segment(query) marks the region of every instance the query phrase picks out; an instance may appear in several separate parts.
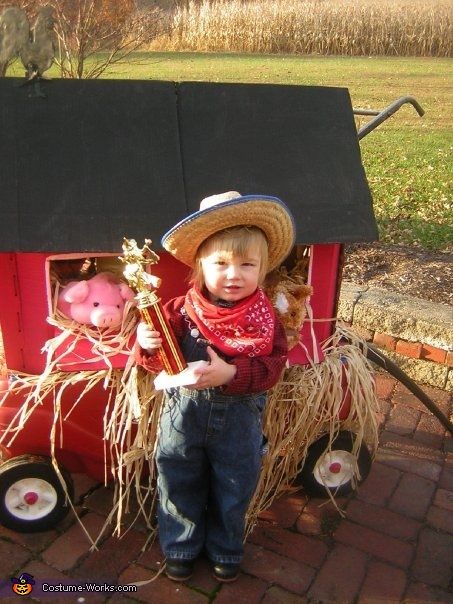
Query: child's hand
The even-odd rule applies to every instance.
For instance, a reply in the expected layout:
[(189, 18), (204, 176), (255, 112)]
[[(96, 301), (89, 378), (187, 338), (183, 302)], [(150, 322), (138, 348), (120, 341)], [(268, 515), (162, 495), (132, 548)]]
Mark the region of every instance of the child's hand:
[(207, 349), (210, 359), (210, 364), (203, 367), (196, 371), (200, 376), (196, 383), (191, 387), (198, 389), (212, 388), (218, 386), (224, 385), (231, 381), (235, 375), (237, 370), (235, 366), (226, 362), (208, 345)]
[(149, 325), (144, 322), (140, 322), (137, 328), (137, 341), (140, 346), (147, 351), (154, 353), (162, 344), (162, 339), (159, 332), (153, 330)]

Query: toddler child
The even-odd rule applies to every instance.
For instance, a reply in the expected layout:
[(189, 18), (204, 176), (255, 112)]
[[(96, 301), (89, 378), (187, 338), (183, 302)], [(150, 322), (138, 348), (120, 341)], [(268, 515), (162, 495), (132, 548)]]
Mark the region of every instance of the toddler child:
[[(186, 295), (175, 298), (165, 305), (165, 310), (186, 361), (206, 360), (210, 362), (197, 371), (198, 378), (195, 385), (166, 389), (156, 451), (159, 501), (158, 522), (160, 544), (166, 557), (166, 574), (171, 580), (184, 581), (191, 577), (195, 559), (203, 550), (213, 563), (214, 577), (221, 582), (230, 582), (237, 578), (242, 557), (246, 513), (259, 477), (263, 437), (261, 419), (266, 400), (266, 391), (278, 381), (286, 361), (287, 345), (283, 327), (276, 317), (270, 302), (260, 287), (267, 272), (279, 265), (289, 253), (294, 243), (294, 223), (288, 208), (278, 198), (229, 192), (204, 199), (198, 211), (180, 222), (162, 238), (164, 248), (193, 269), (191, 286)], [(137, 329), (137, 361), (151, 372), (161, 369), (154, 354), (162, 342), (161, 335), (142, 321)]]

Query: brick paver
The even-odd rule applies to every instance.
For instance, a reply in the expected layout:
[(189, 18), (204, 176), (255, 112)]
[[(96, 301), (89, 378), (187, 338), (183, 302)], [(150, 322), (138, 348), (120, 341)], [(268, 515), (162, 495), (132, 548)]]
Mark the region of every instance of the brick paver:
[[(0, 543), (3, 541), (15, 543), (20, 545), (33, 552), (37, 553), (41, 551), (50, 544), (57, 538), (58, 534), (57, 530), (53, 530), (37, 533), (21, 533), (15, 532), (0, 525)], [(73, 523), (75, 519), (71, 518), (71, 523)]]
[(381, 401), (386, 400), (390, 400), (393, 393), (395, 389), (397, 382), (394, 378), (389, 375), (385, 374), (380, 374), (376, 382), (376, 392)]
[(249, 541), (257, 545), (259, 545), (284, 556), (316, 568), (321, 566), (327, 554), (328, 550), (327, 545), (318, 539), (314, 539), (294, 532), (286, 531), (279, 527), (271, 526), (266, 526), (261, 523), (253, 532), (250, 537)]
[(439, 479), (438, 483), (438, 487), (446, 489), (453, 492), (453, 453), (447, 453), (446, 460)]
[(453, 593), (444, 591), (440, 588), (422, 583), (413, 582), (409, 587), (405, 595), (404, 604), (429, 604), (433, 603), (440, 604), (453, 604)]
[(294, 526), (306, 503), (306, 498), (299, 496), (289, 496), (283, 496), (269, 509), (262, 513), (262, 519), (275, 523), (284, 528), (289, 528)]
[(415, 561), (413, 567), (413, 574), (418, 580), (431, 585), (435, 585), (446, 589), (451, 586), (453, 565), (453, 541), (450, 535), (435, 531), (430, 528), (424, 528), (421, 533)]
[[(81, 558), (89, 553), (91, 545), (81, 525), (76, 523), (54, 541), (42, 554), (43, 561), (57, 569), (63, 571), (68, 570), (75, 566)], [(97, 536), (100, 532), (105, 522), (105, 517), (91, 513), (83, 517), (83, 526), (87, 530), (89, 535)]]
[[(249, 604), (252, 602), (261, 602), (263, 597), (269, 594), (269, 586), (268, 582), (253, 576), (243, 574), (240, 581), (227, 585), (223, 585), (217, 594), (215, 600), (216, 604)], [(276, 585), (273, 594), (274, 600), (270, 599), (268, 602), (281, 602), (287, 604), (293, 602), (296, 604), (298, 596)], [(295, 598), (294, 600), (290, 599), (279, 600), (278, 596), (283, 597)]]
[(365, 576), (366, 571), (367, 555), (353, 548), (337, 544), (333, 549), (326, 562), (317, 576), (315, 581), (308, 594), (310, 598), (317, 602), (352, 602), (359, 591)]
[(389, 604), (395, 604), (400, 603), (405, 590), (407, 579), (406, 574), (401, 570), (379, 562), (371, 562), (368, 568), (365, 580), (359, 595), (358, 604), (368, 604), (382, 602)]
[(434, 528), (439, 530), (453, 534), (453, 515), (450, 511), (434, 506), (432, 506), (428, 512), (426, 519), (428, 524)]
[(347, 517), (352, 521), (368, 527), (385, 534), (399, 539), (406, 540), (415, 539), (420, 528), (421, 524), (413, 519), (383, 507), (369, 504), (365, 502), (354, 499), (348, 506), (347, 511)]
[[(328, 501), (308, 498), (304, 493), (290, 493), (277, 501), (262, 515), (248, 540), (241, 574), (237, 583), (221, 585), (213, 578), (210, 563), (204, 557), (197, 561), (193, 578), (185, 584), (174, 584), (162, 572), (164, 560), (157, 542), (151, 543), (142, 551), (148, 535), (139, 524), (119, 539), (107, 530), (96, 551), (90, 551), (90, 543), (71, 514), (54, 530), (35, 534), (22, 534), (0, 527), (0, 602), (7, 604), (17, 602), (17, 596), (12, 594), (10, 578), (24, 572), (34, 575), (37, 581), (33, 594), (35, 602), (58, 604), (71, 602), (125, 604), (149, 603), (156, 604), (402, 604), (453, 603), (453, 462), (452, 441), (443, 428), (407, 390), (387, 375), (377, 374), (377, 389), (382, 401), (380, 446), (369, 476), (356, 494), (338, 500), (338, 509)], [(85, 475), (75, 475), (76, 507), (91, 535), (96, 537), (111, 508), (112, 489), (101, 486)], [(73, 582), (105, 582), (137, 589), (137, 592), (84, 592), (79, 599), (60, 592), (44, 596), (40, 590), (44, 581), (67, 585)], [(447, 393), (430, 388), (428, 392), (447, 415), (452, 411), (451, 397)]]
[(76, 569), (74, 575), (82, 579), (89, 578), (92, 582), (99, 578), (104, 581), (111, 582), (115, 582), (119, 574), (126, 568), (130, 561), (135, 559), (138, 556), (143, 545), (143, 535), (134, 531), (130, 531), (120, 538), (112, 537), (105, 541), (99, 549), (90, 554)]
[(129, 594), (129, 597), (150, 604), (208, 604), (209, 600), (209, 596), (192, 589), (183, 584), (169, 581), (165, 577), (161, 575), (155, 578), (155, 574), (148, 570), (132, 564), (125, 572), (120, 575), (121, 584), (126, 584), (140, 583), (135, 594)]
[(383, 507), (388, 501), (396, 488), (401, 477), (401, 472), (393, 468), (375, 461), (372, 467), (369, 475), (366, 481), (362, 484), (360, 489), (357, 494), (358, 499)]
[(445, 489), (437, 489), (434, 500), (434, 504), (447, 510), (453, 513), (453, 492), (449, 491)]
[(22, 568), (32, 557), (32, 554), (26, 549), (16, 544), (2, 540), (0, 542), (0, 578), (7, 578), (18, 569)]
[(247, 574), (251, 574), (269, 583), (276, 584), (294, 593), (301, 594), (306, 592), (315, 575), (314, 569), (308, 566), (259, 546), (252, 544), (248, 544), (245, 550), (245, 554), (242, 567)]
[(432, 481), (437, 481), (442, 471), (442, 459), (438, 457), (435, 460), (424, 457), (411, 438), (405, 438), (389, 433), (384, 433), (381, 437), (381, 446), (378, 451), (376, 456), (377, 460), (403, 472), (410, 472)]
[(391, 410), (389, 419), (386, 424), (386, 429), (392, 432), (403, 435), (409, 435), (414, 433), (421, 418), (421, 411), (407, 406), (396, 406)]
[(432, 500), (435, 489), (435, 483), (431, 481), (413, 474), (407, 473), (402, 478), (398, 487), (393, 495), (389, 504), (390, 509), (402, 514), (418, 520), (422, 520), (426, 513)]
[(446, 433), (445, 429), (436, 417), (427, 413), (423, 413), (419, 423), (414, 434), (414, 439), (432, 448), (441, 448)]
[(379, 559), (403, 568), (408, 568), (410, 564), (413, 554), (413, 549), (411, 545), (382, 533), (365, 527), (360, 526), (347, 520), (344, 520), (335, 534), (335, 540), (339, 542), (359, 549)]
[(271, 586), (267, 591), (265, 595), (263, 600), (261, 600), (260, 604), (307, 604), (307, 598), (305, 597), (296, 595), (286, 591), (277, 586)]

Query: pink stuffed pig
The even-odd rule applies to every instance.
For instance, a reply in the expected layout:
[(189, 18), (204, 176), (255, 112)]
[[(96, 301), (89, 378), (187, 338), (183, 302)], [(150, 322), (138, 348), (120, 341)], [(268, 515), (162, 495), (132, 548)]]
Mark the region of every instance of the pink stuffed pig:
[(68, 283), (59, 293), (57, 307), (66, 316), (81, 324), (90, 324), (100, 328), (111, 328), (118, 327), (122, 321), (124, 307), (126, 301), (134, 298), (134, 292), (124, 283), (119, 281), (113, 274), (104, 272), (98, 274), (87, 280)]

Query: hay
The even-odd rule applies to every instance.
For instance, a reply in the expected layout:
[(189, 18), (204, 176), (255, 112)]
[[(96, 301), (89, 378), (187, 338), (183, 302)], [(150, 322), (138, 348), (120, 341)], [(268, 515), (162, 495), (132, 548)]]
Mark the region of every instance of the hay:
[[(308, 367), (294, 366), (285, 370), (281, 379), (270, 392), (264, 419), (264, 431), (269, 443), (269, 453), (263, 457), (263, 466), (258, 485), (247, 514), (247, 534), (252, 529), (259, 514), (270, 506), (275, 499), (284, 493), (296, 490), (292, 483), (300, 471), (309, 446), (323, 435), (328, 434), (330, 445), (340, 430), (348, 430), (356, 434), (352, 452), (355, 456), (365, 441), (373, 456), (377, 448), (378, 438), (377, 416), (378, 403), (375, 391), (372, 368), (363, 353), (364, 342), (343, 327), (338, 326), (334, 334), (323, 346), (325, 361)], [(339, 420), (339, 414), (344, 398), (342, 379), (351, 392), (351, 408), (347, 420)]]
[[(90, 390), (101, 383), (106, 393), (107, 402), (103, 419), (105, 450), (104, 467), (104, 485), (114, 482), (114, 492), (112, 508), (104, 525), (98, 535), (90, 535), (85, 531), (93, 547), (98, 542), (108, 525), (114, 524), (114, 534), (120, 535), (123, 531), (124, 518), (137, 503), (138, 508), (129, 524), (129, 529), (139, 517), (144, 518), (146, 525), (154, 535), (152, 520), (155, 505), (155, 489), (154, 448), (161, 409), (162, 395), (153, 388), (154, 376), (130, 364), (125, 370), (105, 369), (92, 372), (87, 371), (71, 372), (54, 371), (46, 377), (23, 374), (14, 374), (14, 381), (0, 402), (0, 407), (10, 394), (24, 397), (24, 401), (0, 438), (0, 444), (10, 447), (33, 413), (49, 397), (53, 405), (53, 421), (49, 435), (51, 462), (68, 497), (67, 488), (57, 461), (57, 449), (64, 449), (64, 427), (73, 410)], [(65, 392), (82, 383), (84, 388), (68, 412), (63, 413), (62, 402)], [(131, 494), (135, 495), (131, 506)], [(75, 509), (71, 506), (77, 517)]]
[[(57, 315), (48, 321), (62, 329), (61, 334), (46, 343), (47, 362), (45, 371), (39, 376), (15, 373), (10, 392), (25, 396), (24, 401), (2, 436), (0, 442), (8, 447), (46, 397), (53, 397), (54, 419), (50, 436), (53, 465), (64, 487), (64, 481), (55, 458), (56, 449), (63, 447), (65, 421), (87, 393), (101, 382), (106, 392), (107, 403), (103, 419), (105, 448), (105, 483), (114, 481), (114, 494), (112, 508), (99, 535), (90, 538), (94, 546), (107, 527), (113, 524), (116, 536), (123, 534), (140, 518), (144, 519), (151, 540), (157, 532), (153, 522), (156, 499), (154, 455), (162, 404), (162, 393), (154, 390), (153, 381), (155, 376), (134, 365), (129, 355), (125, 370), (108, 367), (95, 371), (66, 372), (55, 367), (65, 359), (54, 354), (63, 340), (70, 336), (90, 338), (94, 360), (102, 359), (108, 363), (109, 355), (118, 353), (118, 346), (126, 354), (131, 354), (124, 346), (124, 334), (130, 334), (136, 327), (136, 315), (126, 319), (119, 334), (102, 333), (97, 341), (98, 331), (69, 321)], [(377, 422), (378, 408), (371, 367), (363, 352), (364, 343), (338, 324), (334, 334), (323, 346), (324, 362), (307, 367), (295, 366), (285, 369), (281, 379), (270, 392), (264, 419), (264, 430), (269, 442), (269, 453), (265, 456), (258, 486), (248, 511), (246, 534), (251, 531), (259, 514), (281, 495), (295, 490), (292, 484), (300, 469), (310, 444), (327, 433), (331, 443), (340, 429), (349, 430), (356, 434), (352, 453), (356, 453), (365, 441), (373, 454), (376, 449), (378, 437)], [(65, 390), (82, 383), (82, 391), (68, 412), (63, 415), (61, 403)], [(348, 418), (340, 421), (338, 416), (344, 397), (342, 379), (351, 392), (351, 408)], [(135, 509), (130, 520), (125, 520), (131, 509)]]
[[(126, 303), (121, 326), (115, 330), (102, 330), (89, 325), (82, 325), (71, 320), (58, 311), (57, 302), (60, 284), (54, 280), (52, 301), (53, 314), (46, 320), (61, 332), (46, 342), (42, 350), (46, 355), (45, 369), (41, 375), (30, 375), (19, 372), (11, 372), (11, 386), (0, 401), (0, 407), (12, 394), (24, 400), (1, 436), (0, 443), (9, 448), (36, 410), (45, 404), (53, 406), (53, 420), (49, 436), (52, 464), (68, 498), (66, 485), (57, 461), (57, 449), (64, 449), (64, 426), (73, 411), (93, 388), (102, 385), (107, 403), (103, 417), (104, 461), (104, 483), (115, 482), (113, 506), (105, 525), (98, 536), (88, 536), (94, 546), (109, 523), (115, 522), (114, 532), (120, 535), (122, 519), (130, 508), (130, 493), (134, 490), (139, 507), (139, 514), (145, 517), (147, 525), (151, 527), (154, 492), (152, 484), (155, 479), (152, 450), (156, 437), (162, 394), (154, 392), (153, 383), (154, 376), (135, 366), (131, 354), (130, 341), (136, 330), (138, 315), (131, 302)], [(83, 340), (90, 343), (90, 357), (76, 360), (77, 344)], [(88, 367), (92, 364), (102, 362), (104, 369), (70, 371), (62, 369), (81, 362)], [(69, 409), (63, 409), (62, 402), (66, 392), (74, 393), (74, 386), (82, 389)], [(125, 369), (115, 369), (110, 359), (119, 355), (124, 355)], [(144, 487), (140, 480), (147, 476), (148, 485)]]
[(115, 526), (114, 533), (119, 536), (122, 532), (124, 513), (131, 509), (131, 495), (135, 494), (136, 511), (129, 528), (141, 517), (150, 531), (150, 537), (155, 537), (155, 528), (153, 524), (153, 517), (156, 505), (156, 475), (154, 457), (159, 421), (162, 408), (162, 392), (154, 390), (153, 381), (155, 376), (138, 367), (134, 366), (126, 369), (119, 388), (110, 409), (106, 409), (104, 420), (104, 437), (109, 444), (111, 457), (115, 462), (111, 469), (115, 487), (113, 508), (106, 522), (110, 523), (115, 517)]

